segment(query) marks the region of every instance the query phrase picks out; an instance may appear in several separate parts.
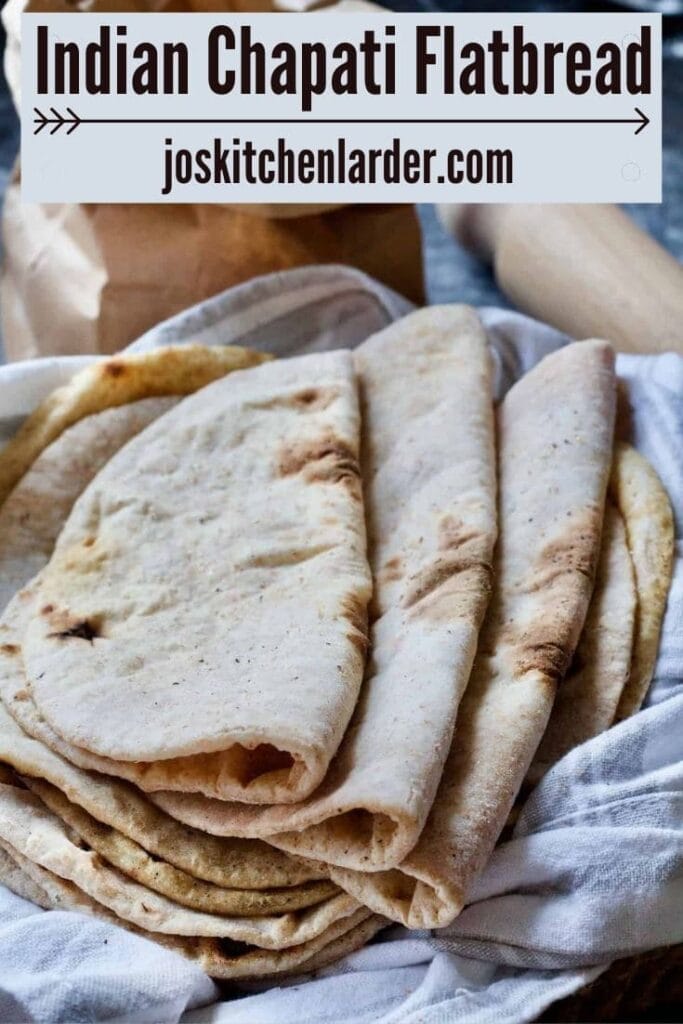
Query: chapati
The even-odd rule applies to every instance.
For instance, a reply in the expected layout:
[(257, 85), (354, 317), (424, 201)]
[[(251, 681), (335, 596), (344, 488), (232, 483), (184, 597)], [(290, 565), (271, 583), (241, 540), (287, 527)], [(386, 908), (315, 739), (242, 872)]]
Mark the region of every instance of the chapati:
[[(162, 861), (197, 879), (227, 890), (259, 891), (299, 886), (325, 878), (326, 873), (318, 867), (296, 860), (258, 840), (217, 838), (183, 825), (163, 813), (132, 786), (115, 779), (80, 770), (22, 731), (0, 704), (0, 761), (10, 765), (21, 775), (48, 782), (99, 822), (128, 838)], [(9, 656), (0, 654), (6, 661)]]
[(150, 356), (107, 360), (47, 401), (0, 458), (0, 592), (0, 668), (0, 744), (0, 879), (37, 904), (92, 913), (179, 951), (219, 978), (266, 977), (317, 969), (367, 941), (389, 918), (416, 929), (448, 926), (465, 905), (525, 779), (535, 781), (568, 750), (640, 707), (652, 677), (673, 559), (673, 523), (668, 499), (652, 467), (627, 445), (613, 450), (615, 383), (612, 351), (605, 342), (582, 342), (553, 353), (511, 389), (498, 411), (499, 537), (496, 552), (496, 469), (489, 355), (479, 320), (467, 307), (434, 307), (409, 316), (350, 353), (329, 353), (261, 365), (255, 354), (226, 378), (197, 346), (198, 395), (183, 399), (148, 397), (183, 390), (174, 354), (160, 358), (160, 385)]
[(629, 677), (620, 699), (615, 718), (619, 721), (634, 713), (640, 708), (652, 681), (673, 567), (674, 553), (674, 522), (669, 498), (655, 470), (643, 455), (627, 444), (621, 442), (616, 445), (610, 492), (624, 519), (629, 549), (634, 569), (637, 598), (633, 654)]
[[(309, 905), (332, 894), (337, 888), (311, 865), (306, 866), (257, 841), (219, 841), (169, 820), (134, 789), (75, 770), (37, 745), (32, 744), (0, 714), (0, 757), (7, 756), (8, 739), (25, 746), (24, 769), (32, 771), (47, 763), (47, 776), (73, 794), (76, 790), (79, 802), (103, 818), (95, 825), (107, 829), (118, 851), (131, 834), (131, 845), (148, 844), (156, 866), (146, 874), (161, 884), (180, 890), (201, 910), (217, 895), (223, 912), (252, 914), (269, 902), (273, 912)], [(55, 541), (77, 497), (108, 459), (132, 437), (178, 401), (176, 397), (141, 400), (93, 414), (70, 427), (39, 456), (0, 508), (0, 605), (49, 561)], [(60, 741), (27, 698), (23, 680), (17, 681), (15, 659), (8, 660), (5, 653), (2, 691), (28, 733), (41, 739), (41, 730), (48, 735), (48, 745), (59, 749)], [(168, 855), (184, 864), (191, 874), (166, 862)], [(145, 850), (132, 860), (138, 870), (141, 859), (149, 856)], [(218, 885), (201, 889), (204, 878), (214, 879)], [(3, 767), (0, 763), (0, 781), (5, 781)]]
[(69, 428), (40, 454), (0, 507), (0, 612), (12, 597), (47, 564), (64, 523), (75, 501), (97, 473), (124, 444), (177, 402), (177, 397), (144, 399), (88, 416)]
[(141, 845), (109, 826), (99, 822), (76, 804), (72, 803), (55, 787), (43, 780), (25, 778), (28, 788), (83, 841), (109, 864), (137, 882), (183, 906), (208, 913), (245, 917), (274, 915), (299, 910), (319, 904), (339, 893), (338, 886), (327, 880), (313, 881), (295, 886), (273, 889), (251, 890), (223, 888), (195, 878), (186, 872), (150, 853)]
[(582, 633), (567, 677), (561, 681), (548, 725), (527, 777), (529, 783), (536, 784), (545, 773), (570, 750), (602, 732), (612, 724), (631, 666), (636, 599), (634, 576), (623, 519), (614, 505), (609, 500), (606, 505), (600, 556), (595, 587)]
[(346, 737), (321, 786), (309, 800), (297, 806), (252, 807), (177, 793), (154, 793), (151, 798), (175, 817), (214, 834), (265, 836), (277, 847), (332, 864), (375, 870), (400, 863), (418, 839), (436, 791), (450, 744), (457, 708), (471, 671), (479, 629), (489, 596), (492, 557), (496, 529), (491, 370), (485, 335), (476, 314), (466, 306), (432, 307), (409, 315), (358, 347), (354, 358), (360, 381), (363, 427), (363, 471), (370, 558), (374, 581), (370, 659), (361, 697)]
[(493, 596), (479, 643), (474, 669), (457, 717), (453, 741), (435, 802), (418, 844), (397, 870), (372, 874), (331, 869), (332, 879), (370, 908), (415, 929), (448, 925), (462, 909), (472, 880), (483, 867), (501, 831), (546, 726), (558, 684), (572, 660), (590, 600), (598, 561), (605, 495), (611, 463), (615, 406), (614, 354), (607, 342), (590, 341), (573, 344), (546, 357), (508, 392), (498, 411), (498, 449), (500, 534), (496, 555)]
[(39, 890), (42, 900), (33, 901), (45, 907), (81, 912), (102, 918), (170, 948), (198, 964), (209, 974), (218, 979), (229, 980), (296, 973), (317, 969), (340, 958), (363, 945), (379, 930), (387, 924), (385, 920), (361, 908), (349, 917), (335, 922), (319, 936), (299, 945), (281, 950), (265, 950), (228, 939), (190, 938), (147, 932), (116, 916), (82, 892), (73, 884), (33, 863), (7, 843), (0, 839), (0, 849)]
[(100, 856), (88, 848), (83, 849), (72, 840), (65, 825), (31, 792), (0, 784), (0, 837), (25, 857), (74, 884), (82, 891), (123, 919), (148, 931), (176, 935), (228, 938), (268, 949), (279, 949), (298, 945), (321, 934), (335, 921), (352, 915), (358, 908), (357, 902), (346, 894), (332, 897), (322, 903), (295, 913), (252, 917), (239, 917), (191, 910), (137, 883), (106, 864)]
[(359, 415), (353, 366), (348, 352), (315, 354), (232, 373), (185, 400), (127, 444), (100, 472), (75, 504), (41, 580), (39, 612), (28, 625), (22, 652), (33, 697), (46, 721), (69, 743), (115, 762), (136, 762), (135, 781), (143, 788), (175, 788), (250, 801), (291, 801), (310, 792), (321, 780), (347, 726), (362, 680), (366, 643), (365, 618), (370, 586), (358, 461)]
[(22, 869), (6, 850), (0, 847), (0, 882), (17, 895), (45, 909), (50, 908), (50, 902), (45, 890), (27, 874)]
[(269, 355), (238, 347), (209, 347), (198, 345), (160, 347), (144, 353), (125, 353), (95, 363), (76, 374), (69, 382), (51, 393), (26, 420), (16, 434), (0, 452), (0, 503), (4, 500), (39, 454), (67, 428), (86, 417), (105, 409), (152, 397), (189, 394), (234, 370), (256, 365), (270, 359)]

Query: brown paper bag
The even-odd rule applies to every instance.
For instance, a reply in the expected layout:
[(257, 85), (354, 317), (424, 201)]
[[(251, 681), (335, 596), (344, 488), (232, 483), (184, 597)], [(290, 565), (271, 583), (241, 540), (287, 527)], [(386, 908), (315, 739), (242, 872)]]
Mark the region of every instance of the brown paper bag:
[(422, 301), (420, 238), (414, 207), (352, 207), (306, 218), (269, 220), (220, 206), (188, 205), (22, 205), (17, 181), (9, 186), (4, 211), (5, 264), (0, 295), (3, 339), (8, 360), (42, 355), (117, 351), (156, 323), (205, 298), (259, 274), (311, 264), (342, 263), (358, 267), (418, 303)]
[[(67, 353), (109, 353), (119, 350), (156, 323), (207, 297), (261, 274), (310, 264), (343, 263), (362, 269), (417, 303), (424, 301), (419, 223), (413, 206), (352, 206), (281, 219), (278, 207), (258, 210), (225, 205), (39, 204), (21, 203), (18, 172), (7, 191), (3, 217), (5, 260), (0, 288), (2, 335), (8, 360)], [(5, 60), (7, 79), (17, 102), (20, 77), (19, 20), (20, 11), (211, 11), (272, 9), (269, 1), (131, 0), (121, 3), (88, 0), (72, 3), (56, 0), (9, 0), (3, 13), (8, 38)]]

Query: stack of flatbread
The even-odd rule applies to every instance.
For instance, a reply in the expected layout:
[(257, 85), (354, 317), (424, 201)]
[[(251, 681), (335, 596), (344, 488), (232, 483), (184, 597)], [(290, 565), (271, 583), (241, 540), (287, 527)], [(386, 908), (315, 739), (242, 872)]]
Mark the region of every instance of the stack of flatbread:
[(494, 413), (487, 341), (474, 310), (456, 306), (420, 310), (350, 351), (318, 353), (275, 362), (243, 349), (174, 348), (121, 357), (91, 367), (44, 401), (0, 455), (0, 874), (7, 886), (40, 904), (100, 915), (178, 950), (218, 978), (243, 978), (313, 970), (360, 946), (390, 920), (423, 929), (449, 924), (464, 906), (472, 880), (485, 864), (523, 786), (533, 785), (564, 753), (637, 709), (650, 683), (671, 571), (673, 534), (669, 502), (653, 470), (631, 447), (613, 444), (616, 396), (612, 350), (600, 340), (573, 344), (546, 358), (513, 388)]

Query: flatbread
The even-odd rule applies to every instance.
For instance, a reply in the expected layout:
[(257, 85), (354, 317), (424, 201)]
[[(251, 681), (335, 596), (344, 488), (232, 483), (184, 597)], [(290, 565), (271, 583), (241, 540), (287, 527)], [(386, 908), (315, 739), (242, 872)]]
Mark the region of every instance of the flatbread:
[(469, 887), (490, 856), (546, 726), (558, 684), (570, 664), (586, 616), (598, 560), (605, 494), (611, 462), (615, 403), (614, 355), (607, 342), (593, 341), (573, 344), (548, 356), (509, 391), (498, 412), (500, 535), (495, 564), (494, 592), (480, 640), (474, 671), (458, 713), (452, 746), (432, 811), (417, 845), (396, 872), (359, 873), (330, 869), (334, 880), (370, 908), (415, 929), (449, 925), (463, 907)]
[(106, 864), (96, 852), (76, 846), (63, 822), (48, 810), (33, 793), (10, 786), (0, 785), (0, 838), (33, 862), (69, 881), (117, 916), (147, 931), (175, 935), (228, 938), (267, 949), (280, 949), (301, 944), (320, 935), (335, 921), (351, 916), (358, 908), (357, 902), (346, 894), (333, 897), (318, 905), (294, 913), (250, 918), (200, 912), (183, 907), (135, 882)]
[[(336, 820), (313, 831), (303, 844), (311, 856), (339, 857), (352, 864), (397, 862), (417, 838), (436, 788), (458, 700), (468, 676), (478, 625), (486, 604), (495, 524), (490, 371), (484, 336), (476, 315), (462, 306), (418, 313), (368, 343), (373, 358), (367, 360), (365, 418), (375, 417), (366, 437), (372, 462), (364, 469), (377, 493), (378, 535), (389, 540), (376, 548), (375, 562), (383, 577), (376, 588), (376, 602), (386, 601), (389, 612), (381, 617), (389, 665), (356, 716), (365, 723), (347, 746), (346, 761), (323, 801), (303, 810), (312, 819), (326, 819), (332, 811)], [(63, 742), (29, 706), (24, 683), (19, 684), (20, 702), (5, 694), (9, 708), (27, 730), (76, 763), (99, 771), (126, 770)], [(396, 741), (377, 750), (377, 737), (384, 733), (384, 702), (387, 696), (400, 711), (394, 717)], [(400, 695), (407, 689), (414, 696), (413, 678), (421, 688), (422, 729), (416, 729), (416, 716)], [(196, 799), (199, 826), (220, 833), (224, 823), (212, 824), (212, 802)], [(393, 661), (392, 632), (413, 637), (421, 654), (415, 660), (406, 641)], [(413, 607), (412, 600), (430, 571), (437, 588)], [(397, 822), (372, 807), (376, 792), (384, 793)], [(415, 372), (425, 383), (417, 395), (405, 391), (405, 380)], [(236, 832), (231, 808), (217, 803), (219, 814), (231, 816), (226, 831)], [(408, 742), (418, 754), (408, 765), (400, 752)], [(423, 683), (427, 656), (432, 660), (431, 691)], [(375, 783), (378, 764), (385, 783), (380, 789)], [(411, 610), (400, 607), (406, 589)], [(454, 609), (458, 630), (446, 617)], [(137, 765), (130, 765), (129, 778), (136, 779)], [(414, 486), (410, 499), (406, 501), (405, 486)], [(342, 796), (349, 809), (338, 813)], [(424, 528), (430, 518), (434, 524), (432, 534)]]
[[(128, 922), (121, 920), (69, 882), (33, 863), (7, 843), (0, 839), (0, 850), (23, 874), (40, 898), (32, 901), (47, 908), (74, 911), (96, 916), (165, 946), (201, 966), (207, 973), (220, 980), (232, 980), (266, 977), (317, 970), (362, 946), (388, 922), (362, 908), (349, 917), (335, 922), (324, 933), (301, 945), (281, 950), (265, 950), (230, 940), (173, 936), (146, 932)], [(2, 865), (8, 862), (4, 858), (0, 863), (0, 880), (2, 880)]]
[(615, 721), (620, 721), (634, 713), (640, 708), (652, 681), (673, 567), (674, 551), (674, 524), (669, 498), (655, 470), (645, 458), (631, 446), (620, 442), (616, 447), (610, 486), (610, 493), (624, 520), (630, 554), (633, 564), (638, 601), (636, 614), (633, 653), (631, 669), (616, 712)]
[[(12, 757), (8, 747), (14, 741), (19, 767), (30, 772), (42, 769), (45, 773), (103, 819), (95, 824), (109, 836), (119, 852), (128, 839), (132, 848), (145, 843), (152, 852), (152, 866), (145, 876), (167, 886), (164, 893), (171, 896), (170, 886), (196, 909), (210, 909), (211, 899), (218, 897), (217, 912), (254, 914), (258, 908), (274, 913), (314, 904), (338, 891), (319, 869), (294, 860), (257, 841), (220, 841), (177, 824), (151, 805), (135, 790), (115, 780), (100, 779), (74, 769), (33, 742), (0, 714), (0, 756)], [(0, 508), (0, 590), (7, 598), (49, 560), (56, 539), (77, 497), (113, 453), (154, 419), (176, 405), (178, 398), (145, 399), (89, 416), (68, 429), (40, 455)], [(136, 871), (148, 856), (145, 849), (131, 860)], [(0, 764), (0, 781), (7, 782), (11, 773)], [(18, 701), (20, 709), (37, 713), (30, 702)], [(105, 836), (101, 836), (100, 853), (104, 854)], [(169, 853), (175, 863), (169, 864), (166, 858)], [(130, 847), (126, 863), (131, 864)]]
[[(296, 860), (258, 840), (220, 839), (182, 825), (159, 810), (133, 787), (119, 780), (80, 770), (22, 731), (0, 704), (0, 761), (11, 765), (20, 775), (47, 781), (99, 822), (128, 838), (164, 863), (174, 866), (187, 875), (226, 890), (244, 890), (246, 898), (250, 898), (250, 890), (261, 891), (302, 886), (326, 877), (324, 869)], [(12, 659), (0, 654), (11, 667)]]
[(363, 676), (366, 640), (366, 608), (371, 589), (358, 461), (359, 414), (352, 362), (348, 351), (307, 355), (234, 373), (184, 400), (115, 455), (77, 501), (41, 580), (39, 612), (28, 625), (22, 654), (34, 699), (46, 721), (68, 742), (107, 759), (113, 775), (118, 761), (135, 764), (127, 773), (143, 789), (167, 788), (256, 802), (303, 798), (320, 782), (348, 724)]
[(44, 449), (63, 433), (68, 427), (89, 415), (145, 398), (189, 394), (232, 371), (256, 365), (270, 359), (269, 355), (238, 347), (209, 347), (198, 345), (160, 347), (145, 353), (126, 353), (97, 362), (78, 373), (65, 385), (52, 392), (27, 419), (14, 437), (0, 452), (0, 502), (2, 502)]
[(606, 505), (600, 556), (595, 587), (582, 634), (568, 675), (561, 683), (548, 725), (527, 777), (528, 783), (535, 785), (546, 772), (570, 750), (604, 731), (612, 725), (631, 667), (636, 600), (634, 576), (623, 519), (614, 505), (609, 500)]
[(77, 498), (106, 462), (129, 440), (178, 402), (176, 397), (145, 399), (89, 416), (70, 427), (41, 453), (0, 507), (0, 613), (14, 595), (46, 565), (51, 556), (60, 531)]
[(155, 855), (151, 855), (139, 844), (109, 826), (99, 822), (76, 804), (70, 802), (58, 789), (42, 780), (25, 778), (24, 781), (32, 792), (85, 843), (111, 865), (140, 884), (186, 907), (206, 913), (248, 917), (274, 915), (300, 910), (319, 904), (339, 893), (338, 887), (328, 880), (313, 881), (292, 887), (260, 890), (227, 889), (199, 880)]
[(361, 388), (363, 419), (363, 474), (369, 535), (369, 554), (375, 582), (370, 661), (361, 699), (344, 742), (325, 779), (311, 799), (297, 806), (257, 808), (166, 792), (152, 794), (153, 800), (177, 818), (214, 834), (268, 836), (272, 845), (331, 864), (374, 870), (398, 864), (417, 841), (436, 791), (450, 744), (458, 704), (468, 680), (490, 588), (491, 565), (496, 531), (493, 420), (489, 358), (485, 335), (475, 312), (465, 306), (431, 307), (408, 316), (363, 344), (355, 353)]
[(50, 908), (50, 902), (48, 896), (38, 883), (26, 874), (6, 850), (0, 847), (0, 882), (17, 895), (45, 909)]

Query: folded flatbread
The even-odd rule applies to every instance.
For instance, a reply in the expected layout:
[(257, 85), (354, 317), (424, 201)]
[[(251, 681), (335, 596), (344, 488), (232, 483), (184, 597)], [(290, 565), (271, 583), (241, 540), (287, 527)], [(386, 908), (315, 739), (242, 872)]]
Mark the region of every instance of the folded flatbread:
[[(225, 892), (241, 893), (245, 901), (258, 901), (260, 893), (285, 890), (307, 891), (310, 883), (323, 881), (327, 872), (314, 865), (300, 862), (260, 841), (214, 837), (183, 825), (164, 814), (131, 785), (116, 779), (86, 772), (74, 766), (22, 731), (0, 704), (0, 762), (10, 765), (31, 784), (31, 780), (44, 780), (54, 787), (73, 804), (110, 829), (114, 839), (119, 835), (128, 839), (162, 864), (174, 867), (184, 875), (210, 884)], [(296, 899), (296, 891), (289, 895)]]
[(50, 901), (44, 889), (28, 875), (21, 868), (5, 849), (0, 846), (0, 882), (17, 895), (45, 909), (50, 908)]
[[(484, 335), (475, 314), (464, 306), (421, 311), (371, 340), (357, 354), (366, 423), (364, 466), (376, 580), (375, 599), (375, 656), (354, 725), (333, 770), (310, 804), (300, 808), (304, 821), (314, 823), (307, 836), (282, 837), (282, 844), (317, 857), (325, 854), (356, 866), (395, 864), (416, 841), (432, 800), (450, 738), (455, 711), (470, 670), (478, 627), (488, 598), (490, 565), (495, 534), (495, 497), (489, 364)], [(3, 695), (9, 708), (27, 731), (80, 766), (124, 776), (139, 783), (141, 774), (157, 767), (110, 761), (66, 742), (34, 707), (17, 659), (10, 670), (4, 672)], [(246, 809), (192, 797), (191, 812), (208, 831), (240, 833), (234, 814)], [(30, 587), (5, 617), (5, 646), (17, 648), (24, 626), (8, 632), (8, 624), (31, 598)], [(269, 833), (268, 814), (290, 813), (269, 808), (262, 821), (243, 830)], [(414, 374), (422, 381), (419, 389), (405, 387)], [(412, 749), (414, 757), (407, 763), (403, 750)], [(392, 721), (392, 735), (387, 734), (386, 721)], [(380, 670), (375, 669), (380, 650)]]
[(666, 492), (650, 463), (627, 443), (615, 445), (596, 584), (582, 634), (568, 676), (562, 681), (546, 731), (525, 781), (534, 786), (551, 766), (569, 751), (639, 709), (652, 678), (673, 564), (674, 542), (673, 517)]
[(71, 426), (41, 453), (0, 507), (0, 613), (14, 595), (46, 565), (51, 556), (58, 537), (75, 501), (97, 473), (124, 444), (177, 402), (177, 397), (145, 399), (96, 413)]
[(27, 419), (13, 438), (0, 452), (0, 502), (2, 502), (44, 449), (61, 435), (68, 427), (86, 417), (106, 409), (153, 397), (190, 394), (234, 370), (256, 365), (270, 359), (269, 355), (238, 347), (209, 347), (198, 345), (160, 347), (144, 353), (126, 353), (97, 362), (78, 373), (66, 384), (52, 392)]
[(122, 919), (148, 931), (176, 935), (228, 938), (268, 949), (279, 949), (298, 945), (323, 933), (331, 924), (356, 912), (359, 903), (346, 894), (334, 896), (317, 905), (292, 913), (249, 917), (203, 912), (189, 909), (141, 885), (107, 864), (98, 854), (87, 847), (83, 848), (73, 840), (67, 827), (30, 791), (0, 784), (0, 839), (31, 861), (74, 884), (82, 891)]
[[(236, 914), (275, 913), (311, 905), (336, 893), (336, 888), (314, 865), (305, 865), (256, 840), (218, 840), (168, 819), (135, 789), (115, 779), (103, 778), (78, 770), (24, 734), (0, 708), (0, 759), (14, 762), (22, 771), (55, 781), (55, 787), (43, 782), (71, 813), (71, 827), (79, 810), (91, 823), (90, 846), (99, 840), (99, 852), (127, 874), (196, 909)], [(115, 452), (153, 420), (177, 403), (178, 397), (139, 400), (86, 417), (69, 428), (42, 452), (0, 508), (0, 589), (6, 600), (49, 561), (53, 547), (73, 504), (88, 483)], [(17, 667), (6, 650), (0, 654), (5, 696), (11, 705), (18, 689), (11, 681)], [(21, 697), (15, 703), (16, 716), (40, 735), (40, 720), (33, 704)], [(60, 786), (77, 799), (74, 805), (55, 788)], [(6, 780), (0, 763), (0, 782)], [(83, 808), (93, 810), (94, 819)]]
[(437, 789), (450, 744), (458, 705), (470, 674), (480, 625), (488, 602), (495, 531), (495, 465), (489, 356), (484, 333), (476, 314), (467, 307), (431, 307), (408, 316), (363, 344), (355, 353), (363, 413), (363, 470), (370, 557), (374, 580), (370, 661), (360, 701), (345, 739), (322, 784), (311, 798), (298, 806), (255, 808), (183, 794), (155, 793), (152, 799), (177, 818), (214, 834), (268, 836), (277, 847), (334, 864), (373, 871), (400, 863), (417, 841)]
[(535, 785), (550, 768), (573, 748), (604, 731), (612, 725), (624, 687), (629, 677), (632, 658), (636, 595), (634, 576), (623, 519), (613, 503), (607, 500), (596, 583), (584, 626), (569, 672), (560, 684), (548, 725), (527, 777), (528, 783)]
[(633, 565), (638, 599), (635, 622), (633, 655), (629, 676), (621, 696), (615, 717), (618, 722), (636, 712), (642, 704), (652, 680), (673, 568), (674, 552), (674, 527), (672, 510), (668, 496), (655, 470), (642, 455), (629, 445), (619, 442), (616, 447), (613, 470), (610, 482), (610, 493), (624, 520), (629, 550)]
[(32, 695), (43, 717), (66, 742), (107, 759), (106, 768), (115, 775), (119, 760), (130, 767), (125, 774), (144, 789), (172, 788), (249, 801), (291, 801), (307, 794), (322, 780), (356, 703), (365, 663), (366, 609), (371, 590), (359, 472), (359, 409), (350, 353), (313, 354), (233, 373), (186, 399), (132, 440), (105, 466), (76, 503), (41, 580), (38, 607), (26, 631), (22, 654)]
[(185, 907), (207, 913), (242, 917), (269, 916), (295, 911), (319, 904), (339, 893), (338, 887), (329, 880), (321, 880), (288, 887), (264, 889), (244, 889), (224, 888), (198, 879), (147, 851), (143, 846), (109, 826), (98, 821), (77, 805), (68, 800), (57, 788), (43, 780), (26, 778), (22, 780), (34, 794), (85, 843), (108, 863), (135, 881)]
[(0, 880), (18, 894), (46, 909), (70, 910), (99, 917), (167, 947), (196, 963), (216, 979), (232, 980), (266, 977), (317, 970), (362, 946), (388, 922), (362, 908), (347, 918), (338, 920), (317, 937), (299, 945), (280, 950), (265, 950), (229, 939), (191, 938), (147, 932), (126, 921), (120, 919), (69, 882), (30, 861), (9, 844), (0, 839)]
[(558, 684), (572, 660), (590, 600), (598, 559), (605, 495), (611, 463), (615, 404), (613, 353), (608, 343), (593, 341), (573, 344), (547, 357), (511, 389), (498, 411), (500, 531), (493, 596), (482, 633), (473, 673), (458, 714), (452, 746), (432, 811), (417, 846), (396, 871), (373, 873), (330, 870), (335, 881), (369, 907), (414, 928), (448, 925), (463, 907), (471, 881), (484, 866), (499, 835), (546, 726)]

